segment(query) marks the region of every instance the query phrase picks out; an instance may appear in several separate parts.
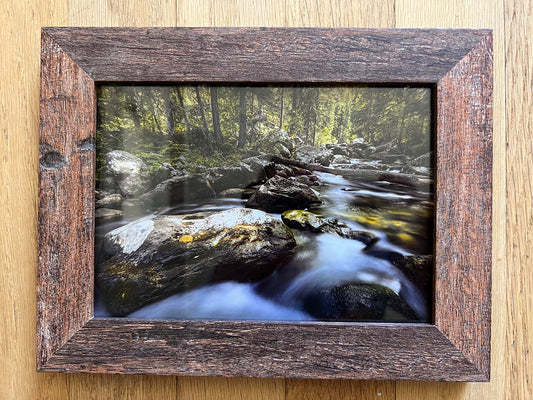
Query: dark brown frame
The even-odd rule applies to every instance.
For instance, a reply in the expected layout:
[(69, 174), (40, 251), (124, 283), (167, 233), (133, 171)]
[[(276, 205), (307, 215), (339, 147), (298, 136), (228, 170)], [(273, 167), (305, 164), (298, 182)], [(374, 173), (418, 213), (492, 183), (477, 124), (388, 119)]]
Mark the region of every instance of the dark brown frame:
[[(490, 367), (492, 148), (492, 35), (490, 30), (213, 28), (43, 28), (42, 35), (40, 134), (37, 366), (38, 371), (269, 377), (489, 381)], [(104, 82), (305, 83), (358, 83), (425, 84), (435, 88), (436, 168), (435, 311), (434, 324), (370, 323), (265, 323), (138, 320), (93, 317), (94, 185), (96, 110), (96, 84)]]

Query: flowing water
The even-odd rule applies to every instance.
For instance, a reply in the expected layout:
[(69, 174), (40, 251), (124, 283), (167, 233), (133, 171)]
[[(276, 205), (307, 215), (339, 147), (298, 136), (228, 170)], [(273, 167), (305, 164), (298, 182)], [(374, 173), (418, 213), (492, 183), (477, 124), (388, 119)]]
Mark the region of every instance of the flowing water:
[[(365, 243), (326, 233), (322, 234), (294, 231), (298, 245), (296, 253), (291, 262), (261, 282), (252, 284), (231, 282), (218, 283), (172, 296), (144, 307), (129, 316), (139, 318), (220, 319), (239, 320), (309, 320), (314, 319), (303, 311), (302, 298), (316, 290), (332, 288), (349, 282), (373, 283), (385, 286), (401, 296), (411, 307), (422, 321), (430, 318), (427, 302), (420, 290), (386, 259), (373, 256), (371, 252), (365, 251)], [(415, 205), (431, 198), (430, 194), (417, 192), (410, 188), (385, 182), (369, 183), (355, 183), (336, 175), (325, 173), (316, 173), (323, 185), (312, 187), (318, 192), (323, 203), (312, 211), (320, 215), (338, 219), (354, 229), (369, 231), (380, 238), (375, 246), (379, 253), (396, 252), (405, 255), (416, 253), (416, 248), (400, 240), (390, 241), (390, 231), (375, 223), (377, 215), (386, 219), (393, 215), (400, 202), (405, 210), (405, 204)], [(210, 211), (219, 211), (236, 207), (243, 207), (246, 200), (234, 198), (217, 198), (160, 210), (158, 214), (181, 214)], [(398, 223), (402, 236), (404, 231), (415, 231), (421, 223), (426, 225), (429, 219), (421, 219), (411, 214)], [(97, 239), (109, 231), (132, 221), (135, 217), (118, 222), (97, 227)], [(107, 316), (105, 308), (97, 302), (95, 309), (95, 316)], [(366, 217), (371, 223), (364, 223)], [(272, 214), (280, 218), (280, 214)]]

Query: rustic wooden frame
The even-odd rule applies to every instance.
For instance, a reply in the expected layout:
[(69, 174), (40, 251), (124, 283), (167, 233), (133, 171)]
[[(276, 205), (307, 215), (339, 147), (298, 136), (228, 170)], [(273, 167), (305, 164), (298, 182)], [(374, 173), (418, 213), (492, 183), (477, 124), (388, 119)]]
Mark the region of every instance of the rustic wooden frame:
[[(492, 33), (488, 30), (199, 28), (43, 28), (42, 35), (40, 134), (37, 370), (52, 371), (268, 377), (488, 381), (490, 372), (490, 312), (492, 165)], [(96, 84), (101, 82), (308, 83), (357, 83), (424, 84), (435, 88), (436, 168), (435, 311), (433, 324), (229, 322), (157, 321), (93, 317), (94, 255), (94, 184), (96, 109)]]

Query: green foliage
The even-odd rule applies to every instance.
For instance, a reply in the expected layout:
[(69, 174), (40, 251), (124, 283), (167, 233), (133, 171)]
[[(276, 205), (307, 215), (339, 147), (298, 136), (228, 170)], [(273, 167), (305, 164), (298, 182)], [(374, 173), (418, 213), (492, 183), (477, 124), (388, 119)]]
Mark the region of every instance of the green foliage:
[[(98, 87), (97, 167), (102, 167), (104, 154), (115, 149), (125, 150), (141, 157), (154, 168), (162, 162), (176, 162), (182, 154), (195, 165), (209, 166), (234, 164), (249, 150), (270, 152), (280, 126), (293, 139), (312, 145), (349, 142), (360, 137), (373, 146), (392, 141), (401, 153), (414, 157), (429, 151), (431, 144), (431, 90), (426, 88), (346, 87), (327, 86), (315, 87), (298, 86), (290, 87), (263, 86), (257, 87), (220, 86), (213, 90), (205, 86), (108, 86)], [(243, 149), (238, 149), (239, 132), (246, 134)], [(213, 118), (213, 110), (218, 113), (218, 118)], [(239, 118), (244, 109), (245, 120)]]

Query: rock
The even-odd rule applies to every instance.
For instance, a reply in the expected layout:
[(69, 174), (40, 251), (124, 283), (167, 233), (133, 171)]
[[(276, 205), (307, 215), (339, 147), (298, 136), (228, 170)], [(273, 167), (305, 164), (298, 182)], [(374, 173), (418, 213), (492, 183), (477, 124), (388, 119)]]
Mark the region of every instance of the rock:
[(292, 259), (296, 242), (290, 229), (278, 219), (258, 210), (236, 208), (220, 212), (178, 216), (159, 216), (143, 218), (108, 233), (105, 237), (104, 247), (106, 252), (115, 255), (104, 262), (97, 277), (98, 291), (108, 310), (114, 316), (123, 316), (149, 303), (172, 294), (190, 290), (205, 284), (222, 281), (254, 282), (262, 279)]
[(416, 158), (411, 161), (411, 165), (419, 167), (427, 167), (427, 168), (431, 166), (432, 152), (428, 152), (428, 153), (422, 155)]
[(279, 176), (284, 178), (288, 178), (296, 176), (295, 175), (295, 173), (292, 167), (281, 164), (278, 164), (273, 162), (268, 164), (265, 168), (266, 175), (268, 179), (273, 177), (275, 176)]
[(348, 154), (348, 148), (346, 144), (347, 143), (335, 144), (337, 143), (333, 143), (331, 144), (327, 144), (325, 145), (327, 149), (331, 150), (332, 154), (334, 155), (338, 155), (347, 156)]
[(99, 208), (95, 210), (95, 221), (97, 224), (101, 224), (109, 222), (116, 221), (122, 219), (123, 215), (124, 215), (123, 211), (114, 209), (104, 208)]
[(298, 182), (304, 184), (308, 186), (319, 186), (320, 182), (317, 176), (313, 175), (302, 175), (295, 177), (296, 182)]
[(315, 203), (320, 203), (320, 200), (315, 192), (306, 185), (277, 176), (271, 178), (254, 193), (246, 203), (246, 207), (251, 208), (256, 208), (264, 210), (268, 212), (281, 212), (292, 209), (304, 209)]
[(100, 199), (96, 200), (95, 205), (96, 208), (120, 208), (121, 204), (123, 200), (122, 196), (119, 194), (110, 194), (103, 197), (100, 197)]
[(272, 161), (267, 157), (263, 158), (259, 156), (252, 156), (254, 157), (249, 157), (241, 161), (241, 165), (246, 165), (252, 171), (253, 175), (257, 177), (258, 182), (268, 179), (266, 177), (265, 167)]
[(224, 190), (218, 194), (218, 197), (227, 198), (245, 198), (246, 193), (245, 189), (239, 188), (232, 188)]
[(139, 158), (125, 151), (119, 150), (115, 150), (105, 154), (105, 167), (102, 173), (102, 179), (104, 186), (110, 186), (118, 188), (123, 196), (137, 196), (145, 191), (149, 182), (148, 169), (145, 163)]
[(329, 166), (332, 159), (333, 155), (332, 151), (328, 149), (324, 146), (320, 147), (315, 147), (307, 145), (297, 147), (294, 153), (294, 159), (305, 163), (318, 164), (325, 166)]
[(233, 188), (244, 188), (250, 185), (261, 181), (262, 176), (257, 176), (252, 168), (246, 164), (235, 167), (218, 167), (210, 169), (207, 174), (207, 178), (215, 192), (219, 193), (226, 189)]
[(418, 256), (407, 256), (395, 257), (392, 261), (393, 265), (399, 268), (409, 280), (424, 292), (427, 299), (432, 299), (433, 285), (433, 255), (420, 255)]
[(168, 179), (159, 184), (152, 190), (140, 196), (140, 200), (147, 208), (154, 208), (182, 203), (186, 201), (215, 197), (215, 192), (206, 178), (201, 175), (185, 175)]
[(173, 167), (170, 163), (164, 162), (160, 166), (151, 176), (151, 184), (153, 188), (158, 184), (168, 179), (178, 176), (182, 176), (187, 173), (182, 169)]
[(406, 320), (415, 321), (419, 320), (416, 314), (406, 301), (389, 288), (377, 284), (355, 283), (351, 283), (329, 289), (325, 289), (312, 293), (305, 298), (304, 303), (304, 310), (313, 316), (320, 319), (349, 320)]
[(351, 160), (347, 157), (343, 155), (334, 155), (332, 160), (331, 161), (332, 164), (350, 164), (351, 162)]
[(325, 218), (308, 211), (300, 210), (291, 210), (283, 213), (282, 216), (282, 221), (291, 228), (300, 230), (309, 231), (315, 233), (330, 233), (341, 237), (358, 240), (367, 245), (375, 243), (378, 239), (376, 236), (369, 232), (352, 229), (342, 222), (334, 219)]
[(291, 153), (289, 149), (281, 143), (277, 143), (275, 146), (277, 153), (283, 157), (288, 158), (292, 157), (291, 156)]

